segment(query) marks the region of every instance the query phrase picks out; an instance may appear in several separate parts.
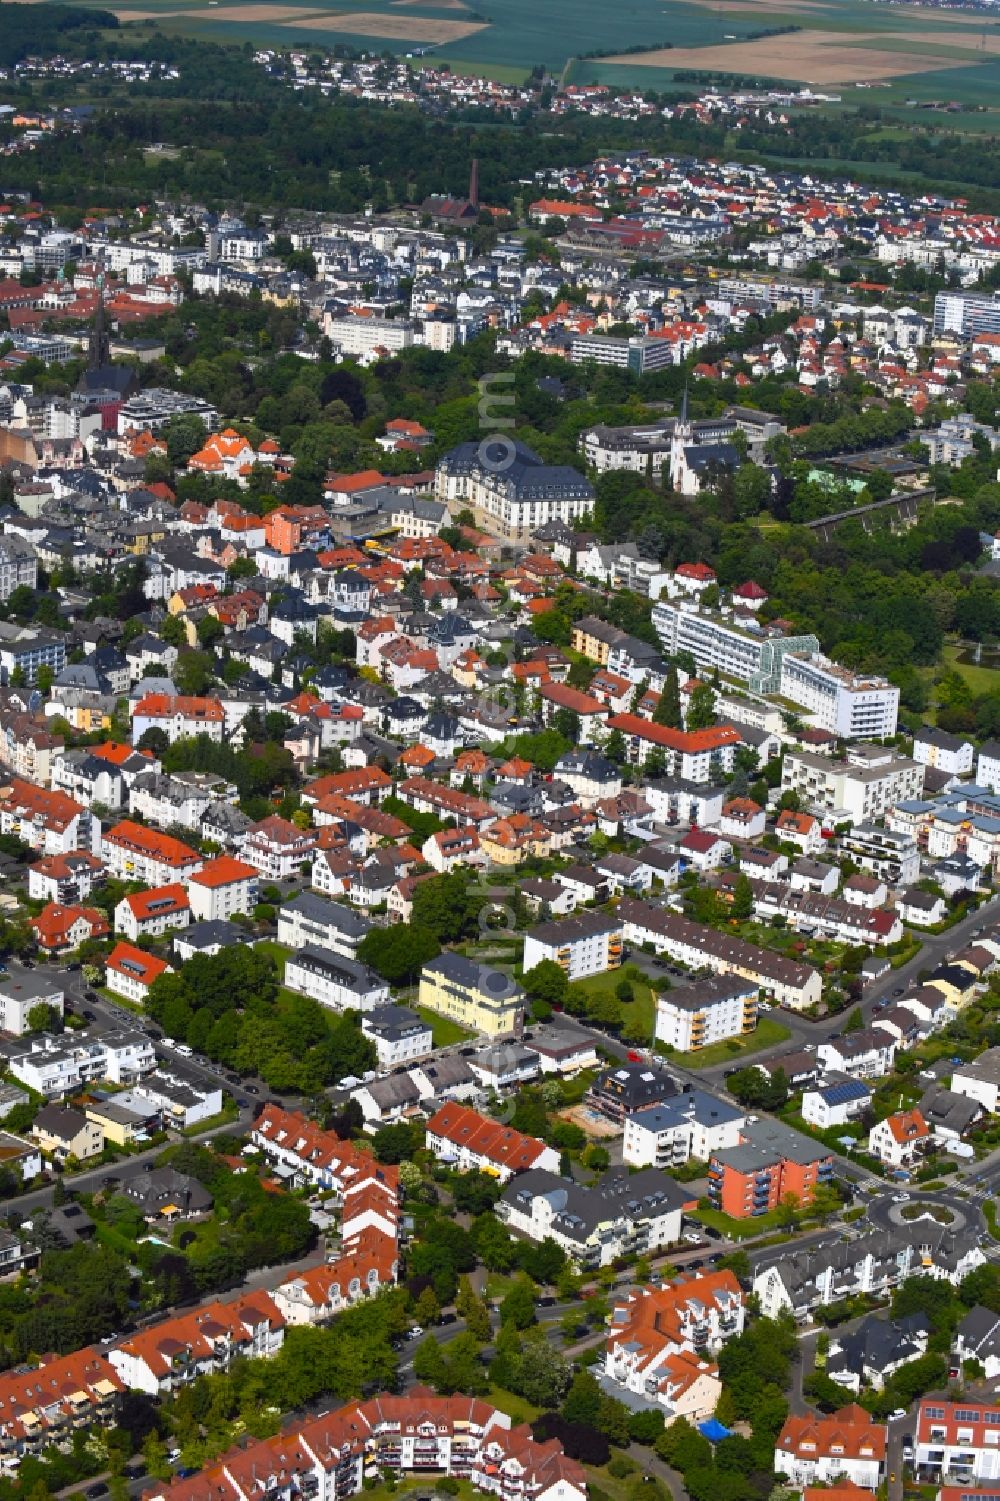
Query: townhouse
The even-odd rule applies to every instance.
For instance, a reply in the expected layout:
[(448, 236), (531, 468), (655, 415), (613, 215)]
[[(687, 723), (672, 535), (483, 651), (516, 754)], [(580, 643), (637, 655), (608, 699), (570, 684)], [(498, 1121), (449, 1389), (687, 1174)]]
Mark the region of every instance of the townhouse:
[(377, 1474), (444, 1473), (502, 1501), (586, 1501), (586, 1477), (580, 1465), (566, 1457), (558, 1441), (536, 1442), (526, 1424), (512, 1428), (510, 1417), (482, 1400), (465, 1396), (435, 1397), (427, 1388), (417, 1387), (404, 1396), (381, 1395), (307, 1420), (288, 1433), (227, 1452), (215, 1466), (187, 1480), (153, 1488), (149, 1501), (253, 1501), (263, 1490), (278, 1501), (290, 1501), (298, 1495), (321, 1501), (340, 1501), (363, 1490), (365, 1479)]
[(556, 1172), (559, 1165), (559, 1153), (539, 1140), (526, 1135), (500, 1122), (493, 1121), (455, 1102), (450, 1102), (443, 1105), (426, 1123), (426, 1146), (438, 1160), (449, 1163), (461, 1171), (482, 1171), (506, 1184), (513, 1176), (534, 1169)]
[(370, 1154), (362, 1152), (349, 1141), (341, 1141), (333, 1131), (324, 1131), (301, 1114), (269, 1103), (255, 1121), (250, 1134), (251, 1142), (274, 1164), (277, 1175), (293, 1185), (312, 1184), (320, 1188), (334, 1189), (341, 1195), (352, 1181), (366, 1177), (376, 1166)]
[(885, 1477), (886, 1465), (887, 1431), (885, 1424), (876, 1424), (867, 1412), (857, 1404), (850, 1404), (827, 1417), (811, 1414), (787, 1417), (777, 1440), (774, 1463), (775, 1472), (799, 1488), (815, 1483), (834, 1484), (848, 1480), (865, 1489), (874, 1491)]
[(236, 1359), (261, 1359), (276, 1356), (283, 1342), (284, 1321), (272, 1298), (262, 1290), (227, 1303), (214, 1302), (141, 1330), (108, 1350), (108, 1358), (124, 1388), (154, 1397), (169, 1396), (203, 1375), (224, 1373)]
[(892, 1226), (891, 1232), (874, 1230), (851, 1241), (840, 1241), (797, 1251), (786, 1248), (765, 1252), (754, 1258), (752, 1288), (766, 1317), (775, 1317), (783, 1308), (802, 1321), (816, 1308), (864, 1293), (881, 1300), (910, 1275), (923, 1275), (957, 1284), (986, 1259), (973, 1232), (940, 1226), (928, 1217)]
[(105, 832), (101, 838), (100, 852), (109, 873), (124, 880), (139, 881), (150, 887), (166, 886), (185, 879), (202, 868), (202, 855), (178, 839), (130, 820), (123, 820)]

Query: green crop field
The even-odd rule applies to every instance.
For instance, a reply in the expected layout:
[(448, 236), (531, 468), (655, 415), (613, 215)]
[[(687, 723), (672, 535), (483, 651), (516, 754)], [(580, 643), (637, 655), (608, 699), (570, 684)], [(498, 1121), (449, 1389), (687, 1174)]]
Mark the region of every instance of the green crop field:
[(971, 128), (980, 128), (1000, 106), (1000, 23), (962, 13), (873, 4), (870, 0), (630, 0), (614, 8), (596, 0), (406, 0), (200, 0), (110, 0), (128, 25), (159, 25), (166, 31), (225, 41), (315, 50), (338, 42), (448, 62), (453, 68), (513, 82), (522, 79), (533, 65), (543, 64), (565, 80), (674, 91), (692, 87), (692, 75), (724, 74), (805, 85), (840, 96), (840, 109), (871, 101), (905, 115), (927, 117), (926, 105), (950, 103), (985, 113)]

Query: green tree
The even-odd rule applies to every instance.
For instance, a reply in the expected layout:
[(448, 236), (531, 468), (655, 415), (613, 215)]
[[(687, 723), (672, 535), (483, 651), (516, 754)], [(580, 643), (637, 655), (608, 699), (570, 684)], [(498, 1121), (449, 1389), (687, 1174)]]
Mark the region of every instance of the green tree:
[(686, 728), (690, 731), (708, 728), (716, 723), (715, 692), (709, 684), (700, 684), (691, 692), (686, 719)]
[(652, 716), (654, 723), (670, 728), (679, 729), (683, 728), (683, 720), (677, 669), (672, 663), (667, 670), (663, 687)]
[(501, 1302), (499, 1312), (501, 1326), (510, 1325), (516, 1329), (524, 1329), (536, 1322), (535, 1293), (531, 1283), (523, 1277), (517, 1279), (508, 1291)]

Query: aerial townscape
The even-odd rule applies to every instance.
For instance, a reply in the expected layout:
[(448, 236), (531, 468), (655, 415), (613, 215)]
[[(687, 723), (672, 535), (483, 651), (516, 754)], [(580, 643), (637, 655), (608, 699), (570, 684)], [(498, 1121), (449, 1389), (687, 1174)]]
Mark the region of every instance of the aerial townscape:
[(0, 9), (0, 1501), (475, 1501), (999, 1501), (1000, 1432), (1000, 18), (988, 0), (659, 0), (605, 14), (588, 2), (377, 0), (363, 13), (322, 1), (148, 0), (148, 10), (6, 0)]

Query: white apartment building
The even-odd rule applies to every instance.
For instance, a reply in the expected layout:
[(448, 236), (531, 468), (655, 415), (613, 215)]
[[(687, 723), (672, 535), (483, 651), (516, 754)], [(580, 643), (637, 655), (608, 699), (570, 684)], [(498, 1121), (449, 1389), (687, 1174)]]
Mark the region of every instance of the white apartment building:
[(740, 1145), (740, 1128), (745, 1124), (746, 1116), (742, 1110), (704, 1091), (693, 1089), (673, 1098), (624, 1117), (623, 1160), (626, 1166), (668, 1169), (694, 1159), (707, 1162), (713, 1153)]
[(228, 856), (221, 856), (205, 863), (200, 870), (187, 878), (188, 901), (194, 921), (226, 921), (236, 914), (251, 915), (257, 902), (259, 876), (256, 868), (244, 861)]
[(699, 672), (719, 671), (747, 683), (753, 691), (766, 694), (780, 691), (782, 663), (787, 653), (811, 655), (819, 652), (819, 639), (812, 634), (786, 636), (763, 625), (737, 624), (731, 616), (702, 609), (691, 599), (661, 600), (653, 606), (652, 622), (666, 652), (673, 656), (682, 651), (690, 652), (694, 657)]
[(846, 739), (885, 739), (895, 735), (899, 702), (899, 690), (882, 678), (871, 676), (861, 677), (818, 653), (808, 656), (797, 651), (783, 655), (781, 664), (780, 691), (782, 695), (801, 705), (816, 726)]
[(284, 982), (288, 988), (311, 997), (330, 1009), (341, 1011), (349, 1009), (366, 1011), (389, 1002), (389, 986), (372, 970), (356, 961), (330, 952), (308, 943), (301, 951), (292, 955), (286, 960)]
[(362, 940), (372, 928), (372, 922), (354, 908), (340, 905), (310, 892), (303, 892), (281, 906), (278, 914), (277, 941), (295, 951), (309, 944), (317, 945), (329, 952), (353, 959)]
[(365, 1014), (361, 1021), (361, 1031), (374, 1042), (377, 1052), (379, 1072), (388, 1072), (404, 1064), (430, 1056), (433, 1051), (432, 1027), (416, 1013), (404, 1007), (386, 1003)]
[(923, 790), (924, 768), (911, 760), (888, 753), (869, 765), (833, 760), (828, 757), (800, 750), (791, 750), (785, 755), (782, 771), (782, 790), (795, 790), (808, 806), (828, 812), (835, 821), (861, 823), (880, 817), (895, 803), (920, 796)]
[(129, 820), (123, 820), (104, 833), (101, 840), (100, 854), (111, 874), (122, 879), (139, 881), (148, 886), (160, 886), (185, 879), (200, 869), (203, 863), (201, 855), (177, 839)]
[(912, 758), (919, 763), (939, 770), (951, 776), (967, 776), (973, 769), (975, 751), (971, 740), (949, 734), (936, 728), (923, 726), (914, 733)]
[(673, 989), (658, 996), (656, 1007), (655, 1038), (682, 1053), (696, 1051), (713, 1043), (744, 1035), (754, 1030), (757, 1019), (758, 985), (735, 975), (717, 975), (689, 986)]
[(324, 333), (347, 355), (370, 356), (380, 349), (391, 353), (411, 346), (415, 341), (414, 325), (408, 319), (392, 319), (355, 315), (336, 317), (327, 314), (324, 319)]
[(552, 960), (559, 964), (571, 981), (618, 968), (622, 958), (623, 934), (621, 921), (597, 912), (586, 912), (574, 916), (542, 924), (528, 932), (525, 937), (522, 967), (525, 974), (544, 960)]

